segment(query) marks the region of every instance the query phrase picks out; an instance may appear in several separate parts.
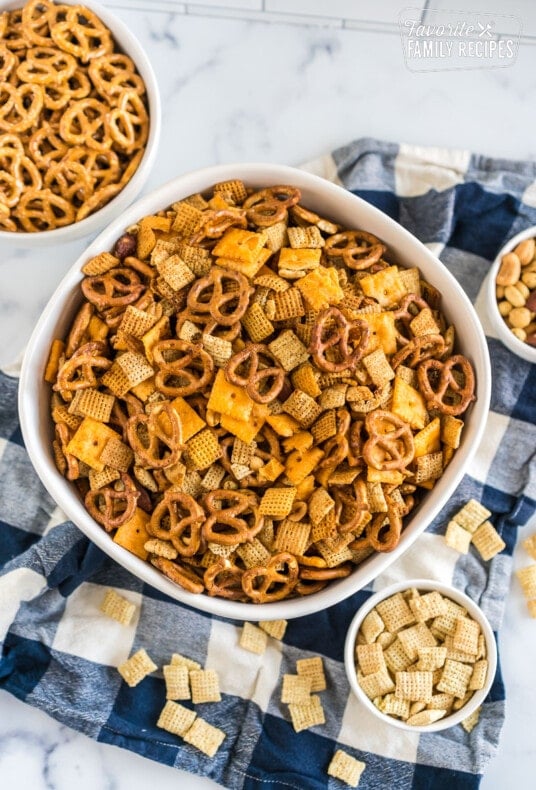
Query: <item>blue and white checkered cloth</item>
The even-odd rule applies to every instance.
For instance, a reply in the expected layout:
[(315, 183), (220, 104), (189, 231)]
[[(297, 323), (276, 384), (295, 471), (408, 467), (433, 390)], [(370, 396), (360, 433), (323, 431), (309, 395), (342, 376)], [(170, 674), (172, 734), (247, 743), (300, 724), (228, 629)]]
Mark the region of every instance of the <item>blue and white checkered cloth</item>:
[[(175, 602), (139, 581), (97, 549), (64, 517), (36, 477), (23, 445), (17, 418), (17, 380), (0, 373), (0, 687), (97, 740), (118, 745), (155, 760), (213, 778), (227, 788), (281, 787), (302, 790), (343, 787), (340, 782), (325, 773), (335, 748), (342, 748), (367, 764), (359, 785), (368, 790), (387, 787), (403, 790), (474, 788), (497, 746), (504, 714), (504, 689), (499, 670), (477, 726), (470, 735), (458, 726), (436, 734), (407, 733), (376, 721), (350, 693), (343, 666), (343, 647), (346, 630), (357, 607), (372, 593), (370, 588), (323, 612), (290, 622), (283, 643), (271, 640), (265, 655), (257, 656), (237, 647), (241, 624), (210, 616)], [(536, 224), (536, 164), (493, 160), (465, 152), (413, 147), (362, 139), (334, 152), (313, 167), (390, 214), (436, 252), (477, 304), (488, 336), (494, 377), (491, 411), (485, 436), (471, 469), (441, 514), (405, 555), (374, 581), (373, 590), (407, 577), (427, 577), (455, 584), (482, 606), (496, 632), (500, 625), (518, 527), (526, 522), (536, 505), (536, 402), (536, 368), (514, 356), (493, 337), (481, 307), (481, 285), (491, 261), (505, 241), (526, 226)], [(199, 706), (202, 717), (226, 731), (224, 743), (213, 760), (155, 725), (166, 698), (160, 670), (130, 689), (122, 680), (115, 667), (142, 646), (161, 668), (178, 651), (219, 672), (223, 702)], [(326, 724), (295, 734), (280, 696), (282, 674), (295, 672), (295, 659), (322, 654), (329, 686), (322, 694)], [(473, 550), (462, 556), (445, 546), (443, 532), (450, 515), (472, 496), (494, 512), (493, 521), (507, 544), (504, 552), (485, 564)], [(125, 628), (98, 612), (106, 587), (115, 588), (139, 607), (133, 624)]]

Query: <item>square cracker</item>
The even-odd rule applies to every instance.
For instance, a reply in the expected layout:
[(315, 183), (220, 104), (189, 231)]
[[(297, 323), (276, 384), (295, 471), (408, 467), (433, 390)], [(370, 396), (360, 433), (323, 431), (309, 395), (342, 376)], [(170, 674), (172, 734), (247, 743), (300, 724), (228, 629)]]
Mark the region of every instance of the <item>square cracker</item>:
[(501, 552), (506, 547), (505, 543), (490, 521), (484, 521), (476, 530), (472, 536), (472, 542), (484, 561), (489, 561), (497, 554)]
[(467, 530), (472, 533), (491, 515), (491, 512), (480, 503), (474, 499), (470, 499), (453, 517), (456, 522)]
[(133, 616), (136, 610), (136, 606), (125, 598), (112, 589), (108, 589), (102, 602), (100, 608), (101, 612), (109, 617), (116, 620), (122, 625), (126, 626), (130, 624)]
[(298, 659), (296, 662), (296, 667), (298, 675), (311, 678), (311, 691), (314, 692), (322, 691), (326, 689), (326, 679), (324, 671), (323, 661), (321, 656), (316, 656), (306, 659)]
[(265, 652), (267, 644), (268, 634), (257, 626), (249, 622), (244, 622), (244, 625), (241, 634), (239, 643), (242, 648), (248, 651), (259, 655)]
[(447, 545), (462, 554), (468, 554), (472, 536), (470, 532), (452, 519), (448, 524), (445, 534), (445, 541)]
[(209, 702), (217, 702), (221, 701), (221, 696), (219, 688), (219, 678), (217, 672), (211, 669), (201, 670), (190, 670), (190, 681), (193, 704)]
[(289, 704), (292, 703), (306, 703), (310, 700), (312, 683), (311, 677), (300, 675), (284, 674), (283, 678), (281, 694), (281, 702)]
[(267, 633), (271, 637), (279, 640), (283, 639), (288, 625), (288, 621), (283, 619), (271, 621), (261, 621), (258, 623), (259, 627)]
[(161, 712), (157, 722), (157, 726), (173, 734), (183, 737), (191, 727), (197, 715), (196, 712), (170, 700), (168, 700)]
[(141, 648), (126, 661), (118, 665), (117, 670), (130, 687), (134, 687), (140, 683), (146, 676), (158, 669), (157, 665), (150, 658), (145, 649)]
[(210, 724), (198, 716), (194, 721), (192, 725), (183, 736), (184, 740), (211, 758), (215, 755), (226, 736), (222, 730)]
[(328, 774), (340, 780), (351, 787), (357, 787), (362, 773), (366, 767), (366, 763), (358, 760), (344, 751), (339, 749), (334, 753), (327, 770)]
[(289, 710), (293, 726), (296, 732), (318, 725), (325, 723), (325, 714), (320, 699), (317, 695), (311, 695), (310, 699), (305, 703), (293, 703), (289, 704)]
[(416, 619), (413, 613), (404, 599), (401, 593), (398, 593), (378, 603), (376, 608), (384, 623), (389, 632), (396, 633), (406, 626), (415, 623)]
[(166, 699), (171, 700), (185, 700), (191, 698), (191, 694), (189, 680), (189, 671), (187, 666), (183, 664), (172, 664), (163, 666), (163, 671), (166, 687)]

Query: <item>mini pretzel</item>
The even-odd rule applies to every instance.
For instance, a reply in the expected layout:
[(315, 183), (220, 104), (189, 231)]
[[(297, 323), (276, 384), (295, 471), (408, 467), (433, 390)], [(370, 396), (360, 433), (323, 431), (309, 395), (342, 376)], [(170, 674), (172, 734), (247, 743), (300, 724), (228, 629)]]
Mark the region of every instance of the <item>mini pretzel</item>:
[(24, 61), (17, 69), (17, 75), (21, 81), (28, 83), (35, 83), (44, 85), (65, 83), (75, 72), (77, 65), (76, 60), (73, 56), (52, 47), (42, 46), (33, 48), (28, 50)]
[[(322, 370), (329, 372), (340, 372), (346, 370), (354, 370), (365, 352), (370, 332), (368, 325), (360, 319), (350, 322), (337, 307), (331, 306), (320, 313), (313, 327), (311, 340), (310, 351), (317, 366)], [(330, 349), (336, 350), (338, 357), (338, 362), (325, 357), (325, 352)]]
[(135, 513), (136, 505), (140, 493), (131, 479), (126, 473), (121, 474), (122, 489), (118, 490), (110, 485), (97, 490), (88, 490), (84, 500), (86, 508), (92, 517), (109, 532), (117, 528), (131, 519)]
[(2, 82), (0, 86), (0, 130), (15, 133), (25, 132), (34, 125), (41, 111), (44, 101), (44, 93), (41, 85), (30, 83), (24, 83), (17, 88), (8, 82)]
[(380, 240), (370, 233), (363, 231), (349, 230), (330, 236), (325, 243), (324, 252), (329, 258), (342, 257), (343, 261), (350, 269), (359, 270), (370, 268), (373, 264), (377, 263), (387, 248)]
[(254, 567), (245, 571), (242, 578), (242, 587), (247, 596), (255, 603), (269, 603), (288, 597), (295, 587), (298, 580), (299, 566), (295, 556), (286, 552), (282, 552), (273, 556), (265, 566)]
[(106, 121), (108, 131), (112, 141), (129, 154), (146, 143), (149, 125), (147, 112), (143, 101), (135, 90), (124, 90), (121, 94), (115, 107), (108, 113)]
[(247, 211), (247, 216), (250, 221), (260, 227), (268, 227), (286, 218), (288, 208), (296, 204), (300, 200), (301, 194), (300, 190), (291, 186), (274, 186), (256, 192), (248, 197), (244, 202), (243, 206)]
[(240, 273), (218, 267), (213, 267), (208, 275), (197, 280), (191, 288), (188, 294), (187, 303), (191, 311), (199, 313), (209, 313), (218, 324), (225, 326), (231, 326), (241, 319), (247, 309), (251, 290), (246, 277)]
[(414, 447), (413, 434), (409, 425), (396, 415), (386, 410), (378, 410), (367, 414), (365, 421), (365, 427), (369, 437), (363, 447), (363, 455), (367, 464), (380, 471), (404, 469), (414, 458)]
[(56, 423), (55, 428), (56, 440), (65, 464), (65, 468), (62, 472), (68, 480), (75, 480), (79, 478), (80, 474), (80, 468), (78, 459), (67, 451), (67, 446), (71, 438), (71, 433), (68, 427), (65, 423)]
[(374, 516), (367, 528), (366, 533), (371, 547), (379, 552), (390, 552), (399, 544), (402, 528), (402, 519), (400, 514), (394, 506), (390, 497), (386, 495), (388, 511), (387, 516), (387, 524), (385, 524), (386, 518), (384, 513), (380, 513)]
[[(203, 536), (207, 542), (213, 542), (225, 545), (235, 545), (249, 541), (261, 530), (264, 523), (264, 517), (258, 513), (258, 499), (252, 492), (236, 491), (218, 489), (207, 494), (203, 497), (202, 503), (205, 511), (209, 514), (203, 526)], [(252, 523), (248, 523), (247, 516), (249, 518)], [(227, 503), (231, 505), (223, 506)]]
[(208, 595), (222, 597), (231, 600), (244, 600), (244, 592), (242, 586), (242, 579), (244, 571), (227, 558), (222, 557), (207, 568), (203, 578)]
[(123, 307), (136, 301), (147, 287), (141, 281), (137, 273), (130, 268), (122, 267), (112, 269), (104, 274), (84, 278), (81, 285), (82, 291), (87, 300), (93, 304), (100, 310), (117, 307)]
[(59, 195), (54, 194), (50, 189), (28, 189), (21, 195), (16, 209), (13, 213), (25, 231), (30, 232), (44, 231), (71, 224), (74, 220), (74, 208), (71, 203)]
[(200, 334), (210, 334), (232, 342), (241, 334), (241, 325), (238, 320), (229, 326), (221, 326), (209, 313), (201, 314), (197, 314), (187, 308), (180, 312), (177, 318), (176, 331), (178, 336), (186, 320), (200, 326)]
[[(420, 388), (425, 398), (428, 410), (434, 408), (445, 414), (455, 416), (463, 413), (475, 398), (474, 394), (475, 382), (473, 370), (469, 360), (462, 355), (455, 355), (443, 362), (433, 359), (429, 359), (421, 363), (417, 370)], [(462, 377), (463, 383), (455, 376), (456, 371)]]
[(94, 313), (94, 307), (90, 302), (85, 302), (77, 313), (70, 330), (65, 347), (65, 357), (70, 358), (80, 346), (85, 338), (89, 323)]
[[(366, 493), (366, 486), (364, 480), (359, 478), (351, 485), (351, 495), (346, 489), (335, 489), (333, 494), (335, 501), (335, 511), (338, 533), (343, 534), (354, 532), (362, 523), (364, 515), (368, 513), (368, 505)], [(343, 513), (348, 510), (351, 514), (347, 521), (343, 521)]]
[[(229, 360), (225, 368), (226, 379), (231, 383), (245, 388), (251, 399), (258, 403), (270, 403), (277, 397), (282, 390), (285, 378), (285, 371), (277, 363), (276, 359), (266, 346), (248, 342), (244, 348)], [(275, 363), (270, 367), (259, 367), (266, 359)], [(237, 371), (244, 365), (247, 369), (247, 373), (243, 376)]]
[(90, 60), (88, 72), (94, 85), (101, 95), (111, 97), (116, 96), (126, 89), (132, 90), (141, 95), (145, 92), (145, 86), (139, 75), (135, 73), (135, 67), (132, 59), (123, 53), (116, 52)]
[[(178, 415), (169, 402), (164, 402), (162, 406), (158, 405), (148, 416), (142, 413), (136, 414), (130, 417), (126, 426), (126, 431), (131, 447), (147, 466), (153, 469), (164, 469), (177, 463), (183, 448), (182, 441), (182, 428)], [(142, 434), (140, 437), (140, 429), (142, 429)]]
[(105, 150), (111, 147), (113, 138), (106, 134), (109, 110), (103, 102), (93, 98), (86, 98), (72, 103), (62, 115), (59, 126), (60, 134), (63, 139), (71, 145), (83, 145), (96, 150)]
[(182, 340), (165, 340), (157, 342), (153, 348), (153, 356), (155, 364), (158, 368), (155, 378), (155, 385), (160, 392), (170, 397), (185, 396), (201, 390), (208, 384), (212, 377), (214, 369), (214, 362), (212, 358), (201, 346)]
[(165, 493), (163, 498), (153, 511), (147, 530), (153, 537), (171, 542), (181, 556), (191, 557), (200, 551), (202, 540), (201, 528), (205, 514), (203, 508), (189, 495), (176, 489), (168, 489)]
[(54, 389), (58, 391), (72, 391), (97, 386), (98, 380), (95, 370), (106, 371), (111, 367), (112, 363), (104, 354), (106, 347), (102, 342), (93, 341), (83, 345), (74, 352), (70, 359), (61, 366)]
[(110, 32), (92, 11), (82, 6), (72, 6), (66, 11), (65, 20), (52, 24), (50, 29), (51, 37), (60, 49), (73, 55), (85, 63), (92, 59), (111, 53), (113, 46)]
[(427, 334), (421, 336), (415, 337), (407, 342), (399, 351), (394, 354), (390, 361), (391, 367), (395, 370), (402, 363), (407, 366), (415, 369), (420, 363), (429, 358), (442, 356), (445, 350), (445, 343), (442, 335), (436, 334)]
[[(400, 320), (407, 330), (411, 321), (416, 315), (410, 311), (410, 307), (414, 305), (420, 310), (424, 309), (429, 307), (428, 303), (421, 297), (413, 293), (409, 293), (401, 300), (399, 307), (393, 314), (395, 321)], [(397, 338), (399, 342), (405, 345), (410, 339), (398, 332)]]

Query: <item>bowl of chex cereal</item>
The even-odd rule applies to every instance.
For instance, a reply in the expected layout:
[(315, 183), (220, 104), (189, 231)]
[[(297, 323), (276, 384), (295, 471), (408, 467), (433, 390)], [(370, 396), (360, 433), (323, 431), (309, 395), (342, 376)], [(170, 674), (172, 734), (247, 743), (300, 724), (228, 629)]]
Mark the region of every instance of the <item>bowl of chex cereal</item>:
[(468, 732), (478, 723), (480, 708), (492, 685), (496, 673), (497, 653), (493, 632), (483, 612), (469, 597), (453, 587), (433, 580), (413, 579), (394, 584), (371, 596), (355, 615), (348, 630), (345, 646), (345, 668), (352, 691), (364, 706), (384, 722), (409, 731), (431, 732), (445, 729), (459, 724)]
[(490, 395), (488, 348), (476, 313), (457, 282), (428, 250), (390, 218), (337, 185), (293, 168), (266, 164), (239, 164), (215, 167), (178, 177), (133, 205), (89, 246), (67, 275), (46, 308), (28, 346), (21, 377), (20, 412), (26, 447), (42, 480), (62, 509), (99, 547), (147, 583), (192, 606), (234, 619), (285, 619), (301, 616), (333, 605), (369, 583), (413, 543), (456, 489), (484, 430)]

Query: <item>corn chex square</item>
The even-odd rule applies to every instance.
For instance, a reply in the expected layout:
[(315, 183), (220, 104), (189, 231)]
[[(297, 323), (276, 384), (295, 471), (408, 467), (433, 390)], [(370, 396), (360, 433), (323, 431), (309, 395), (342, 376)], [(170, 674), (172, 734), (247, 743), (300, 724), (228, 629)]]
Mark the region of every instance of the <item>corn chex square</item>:
[(294, 730), (297, 732), (325, 723), (325, 715), (319, 696), (312, 694), (307, 702), (301, 703), (293, 703), (289, 704), (289, 710)]
[(303, 675), (284, 674), (283, 678), (281, 694), (281, 702), (288, 704), (293, 703), (307, 703), (310, 698), (311, 694), (312, 681), (310, 677)]
[(300, 390), (294, 390), (287, 400), (283, 404), (283, 410), (295, 419), (299, 424), (305, 428), (309, 427), (314, 423), (321, 413), (322, 409), (320, 405), (310, 396)]
[(136, 606), (125, 598), (112, 589), (108, 589), (100, 607), (101, 612), (107, 616), (126, 626), (130, 624), (133, 616), (136, 610)]
[(315, 656), (307, 659), (298, 659), (296, 662), (296, 667), (298, 675), (308, 677), (311, 679), (311, 691), (314, 692), (322, 691), (326, 689), (326, 679), (324, 671), (323, 661), (321, 656)]
[(445, 534), (445, 542), (449, 547), (462, 554), (467, 554), (470, 546), (472, 535), (469, 531), (462, 527), (455, 521), (451, 520), (448, 524)]
[(197, 715), (196, 712), (184, 706), (170, 700), (168, 700), (161, 712), (157, 724), (158, 727), (176, 735), (183, 737), (191, 727)]
[(189, 678), (189, 670), (187, 666), (183, 664), (171, 664), (163, 666), (163, 671), (166, 688), (166, 698), (169, 700), (185, 700), (191, 698)]
[(389, 632), (396, 633), (406, 626), (415, 623), (415, 617), (401, 593), (398, 593), (378, 603), (376, 608), (384, 623)]
[(457, 619), (454, 633), (452, 637), (452, 644), (454, 649), (477, 656), (478, 651), (478, 646), (480, 631), (480, 627), (478, 622), (467, 617), (462, 616)]
[(369, 644), (375, 641), (378, 637), (385, 629), (385, 624), (376, 609), (372, 609), (365, 617), (362, 623), (360, 630), (364, 637), (365, 643)]
[(398, 638), (405, 652), (412, 661), (417, 660), (419, 648), (428, 647), (433, 647), (437, 645), (437, 641), (425, 623), (417, 623), (416, 625), (409, 627), (398, 632)]
[(482, 689), (486, 682), (488, 667), (488, 663), (487, 659), (481, 659), (474, 664), (472, 674), (469, 683), (468, 689), (473, 691)]
[(488, 561), (505, 548), (505, 543), (491, 522), (485, 520), (475, 531), (472, 536), (472, 542), (484, 561)]
[(461, 526), (472, 533), (491, 515), (491, 512), (480, 503), (474, 499), (470, 499), (452, 518)]
[(190, 670), (190, 681), (192, 700), (194, 704), (209, 702), (217, 702), (221, 701), (221, 696), (219, 688), (219, 677), (216, 671), (211, 669)]
[(384, 652), (384, 657), (387, 667), (394, 673), (406, 670), (411, 665), (412, 660), (406, 653), (401, 642), (397, 637), (387, 648)]
[(471, 733), (474, 728), (478, 723), (480, 717), (481, 707), (479, 707), (469, 716), (463, 720), (462, 719), (461, 725), (466, 732)]
[(173, 665), (184, 665), (190, 670), (196, 670), (201, 669), (201, 665), (196, 661), (185, 656), (179, 653), (173, 653), (171, 657), (170, 664)]
[(358, 681), (364, 693), (372, 700), (377, 697), (382, 696), (395, 690), (395, 684), (387, 670), (382, 669), (377, 672), (368, 675), (358, 676)]
[(288, 620), (278, 619), (280, 620), (266, 621), (261, 621), (258, 623), (259, 627), (263, 630), (270, 636), (275, 639), (280, 640), (284, 637), (288, 624)]
[(424, 622), (446, 613), (448, 608), (442, 595), (437, 591), (433, 591), (408, 600), (408, 604), (418, 622)]
[(142, 648), (134, 654), (126, 661), (118, 665), (117, 669), (119, 673), (130, 687), (134, 687), (144, 679), (148, 675), (158, 669), (157, 665), (150, 658), (145, 649)]
[(113, 395), (101, 392), (94, 388), (76, 390), (68, 410), (70, 414), (85, 417), (91, 417), (97, 421), (106, 423), (109, 422), (115, 399)]
[(433, 694), (433, 676), (432, 672), (412, 671), (402, 671), (395, 674), (396, 682), (395, 696), (404, 699), (411, 701), (419, 701), (428, 702), (431, 698)]
[(291, 512), (293, 503), (296, 495), (296, 487), (275, 487), (267, 489), (262, 498), (259, 507), (259, 514), (267, 516), (272, 516), (276, 518), (283, 518)]
[(289, 372), (303, 363), (309, 358), (309, 353), (307, 349), (293, 331), (289, 329), (283, 332), (273, 341), (268, 344), (269, 349), (286, 372)]
[(200, 717), (197, 717), (190, 728), (183, 735), (184, 741), (195, 747), (206, 755), (211, 758), (215, 755), (226, 736), (224, 732), (218, 728), (210, 724)]
[(473, 671), (473, 666), (447, 658), (444, 666), (442, 675), (440, 680), (436, 687), (438, 691), (446, 693), (458, 698), (463, 698), (467, 692), (468, 687)]
[(354, 788), (358, 786), (361, 775), (366, 767), (366, 763), (358, 760), (344, 751), (339, 749), (335, 753), (332, 758), (328, 767), (327, 772), (330, 776), (337, 778), (349, 786)]
[(521, 585), (524, 596), (528, 599), (536, 599), (536, 564), (532, 564), (520, 569), (515, 572), (518, 579)]
[(376, 643), (370, 644), (357, 645), (356, 650), (357, 657), (359, 668), (365, 676), (386, 669), (386, 665), (382, 648), (380, 644)]
[(303, 555), (309, 545), (311, 532), (311, 525), (305, 522), (297, 522), (289, 519), (285, 519), (279, 523), (276, 529), (274, 544), (275, 548), (279, 551), (286, 552), (290, 552), (295, 555)]
[(265, 652), (267, 644), (267, 640), (268, 636), (266, 632), (257, 626), (249, 622), (244, 622), (239, 643), (242, 648), (248, 651), (259, 655)]

